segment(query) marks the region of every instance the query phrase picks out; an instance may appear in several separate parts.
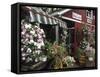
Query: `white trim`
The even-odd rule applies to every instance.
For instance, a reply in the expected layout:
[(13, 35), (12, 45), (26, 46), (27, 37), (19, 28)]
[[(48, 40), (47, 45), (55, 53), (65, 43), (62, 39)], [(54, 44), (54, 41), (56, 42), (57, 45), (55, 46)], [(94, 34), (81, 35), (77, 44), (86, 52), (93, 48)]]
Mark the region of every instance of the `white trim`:
[(60, 15), (65, 13), (71, 10), (72, 9), (66, 9), (60, 12), (57, 13), (60, 14)]
[(59, 15), (58, 12), (55, 12), (51, 14), (52, 16)]
[(51, 15), (53, 16), (57, 15), (61, 15), (71, 10), (72, 9), (64, 9), (64, 10), (57, 12), (52, 13)]
[(63, 18), (63, 19), (73, 21), (79, 23), (84, 23), (88, 25), (94, 26), (96, 26), (88, 23), (87, 23), (77, 20), (67, 17), (63, 16), (60, 17)]
[(73, 22), (83, 23), (81, 21), (70, 18), (69, 17), (61, 16), (61, 18), (68, 20), (75, 21)]

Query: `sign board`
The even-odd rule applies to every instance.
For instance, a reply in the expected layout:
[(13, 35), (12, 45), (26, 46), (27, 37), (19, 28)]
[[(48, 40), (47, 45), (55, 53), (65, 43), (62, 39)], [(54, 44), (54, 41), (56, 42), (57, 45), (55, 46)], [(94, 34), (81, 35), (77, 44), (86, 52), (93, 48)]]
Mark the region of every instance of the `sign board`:
[(82, 20), (82, 15), (78, 14), (79, 13), (72, 12), (72, 18), (79, 20)]

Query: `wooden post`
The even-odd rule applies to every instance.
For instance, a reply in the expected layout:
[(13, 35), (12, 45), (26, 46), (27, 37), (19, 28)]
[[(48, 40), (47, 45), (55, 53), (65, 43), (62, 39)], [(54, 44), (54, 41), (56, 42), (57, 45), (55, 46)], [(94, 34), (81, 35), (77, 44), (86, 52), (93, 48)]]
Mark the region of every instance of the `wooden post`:
[(56, 41), (58, 44), (59, 38), (59, 26), (57, 24), (56, 28), (55, 33), (56, 31)]

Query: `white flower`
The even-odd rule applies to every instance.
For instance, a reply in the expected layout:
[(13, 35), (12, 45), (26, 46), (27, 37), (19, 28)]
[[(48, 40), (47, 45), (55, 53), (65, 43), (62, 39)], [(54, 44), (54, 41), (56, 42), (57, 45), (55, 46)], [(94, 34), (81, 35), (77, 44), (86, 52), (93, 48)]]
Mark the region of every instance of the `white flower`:
[(26, 38), (25, 41), (28, 41), (28, 38)]
[(32, 61), (32, 58), (29, 58), (30, 61)]
[(67, 35), (67, 31), (64, 31), (64, 34)]
[(67, 56), (66, 58), (67, 60), (71, 60), (71, 56)]
[(40, 54), (41, 52), (41, 50), (36, 50), (35, 53)]
[(33, 56), (35, 54), (34, 50), (33, 52)]
[(46, 56), (43, 56), (39, 57), (40, 61), (44, 61), (43, 62), (47, 61), (47, 57)]
[(37, 41), (39, 43), (43, 43), (43, 38), (38, 38)]
[(24, 19), (22, 20), (21, 21), (21, 25), (23, 25), (25, 21)]
[(76, 62), (74, 58), (75, 57), (71, 57), (72, 62)]
[(26, 28), (31, 28), (32, 25), (30, 24), (25, 24), (25, 28), (28, 29)]
[(24, 53), (22, 53), (22, 56), (26, 56), (26, 54)]
[(25, 48), (21, 48), (21, 51), (25, 50), (23, 49)]
[(74, 64), (72, 63), (76, 62), (74, 58), (75, 57), (68, 56), (64, 58), (64, 61), (68, 67), (69, 65), (73, 66)]
[(90, 45), (89, 42), (85, 50), (88, 51), (90, 50)]
[(33, 36), (31, 35), (28, 37), (32, 40), (33, 40)]
[(33, 35), (35, 34), (35, 31), (33, 30), (29, 32)]
[(24, 30), (25, 28), (24, 24), (23, 26), (22, 24), (21, 29)]
[(85, 50), (86, 55), (89, 56), (93, 56), (95, 54), (95, 50), (92, 46), (91, 48), (89, 43), (88, 42), (87, 48)]
[(37, 34), (34, 34), (34, 37), (37, 37)]
[(29, 43), (30, 44), (34, 43), (34, 41), (32, 40), (30, 40)]
[(38, 58), (35, 58), (35, 62), (38, 62), (39, 61)]
[(21, 41), (22, 43), (27, 45), (28, 43), (28, 39), (21, 39)]
[(88, 57), (89, 61), (93, 61), (93, 57), (89, 57), (89, 59)]
[(22, 35), (26, 34), (24, 33), (26, 32), (21, 32)]
[(29, 42), (28, 38), (27, 38), (23, 41), (24, 42), (22, 43), (27, 45)]
[(25, 60), (25, 57), (22, 57), (22, 60)]
[(40, 34), (38, 34), (38, 39), (41, 39), (42, 37), (42, 35)]
[(29, 47), (27, 50), (28, 53), (31, 53), (32, 51)]
[(42, 59), (43, 62), (47, 61), (47, 57), (45, 57), (43, 58)]
[(44, 33), (43, 35), (44, 39), (46, 37)]
[(34, 41), (34, 45), (37, 46), (37, 42)]
[(35, 29), (39, 29), (39, 27), (35, 25), (34, 27)]
[(26, 38), (30, 37), (30, 35), (28, 34), (26, 34)]
[(67, 55), (66, 60), (67, 60), (71, 62), (75, 62), (75, 61), (74, 57), (68, 56)]
[(42, 46), (44, 46), (44, 42), (42, 41), (40, 42), (34, 42), (34, 45), (37, 46), (38, 49), (41, 49)]
[(21, 42), (24, 43), (24, 39), (21, 39)]
[(42, 34), (44, 34), (44, 30), (43, 29), (39, 29), (39, 33)]
[(25, 32), (25, 30), (20, 33), (23, 35), (25, 35), (26, 30)]
[(26, 60), (26, 62), (28, 62), (32, 61), (32, 58), (28, 57)]

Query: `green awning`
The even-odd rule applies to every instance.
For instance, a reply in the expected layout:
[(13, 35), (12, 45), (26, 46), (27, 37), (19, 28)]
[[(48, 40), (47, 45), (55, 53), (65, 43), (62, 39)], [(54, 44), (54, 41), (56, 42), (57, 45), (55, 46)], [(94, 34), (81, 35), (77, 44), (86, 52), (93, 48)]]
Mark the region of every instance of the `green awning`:
[(56, 24), (60, 26), (60, 27), (67, 28), (67, 26), (66, 22), (65, 22), (58, 18), (47, 14), (44, 12), (40, 11), (40, 9), (36, 7), (25, 7), (30, 10), (28, 11), (29, 13), (29, 21), (32, 22), (38, 22), (42, 24), (45, 24), (56, 25)]

